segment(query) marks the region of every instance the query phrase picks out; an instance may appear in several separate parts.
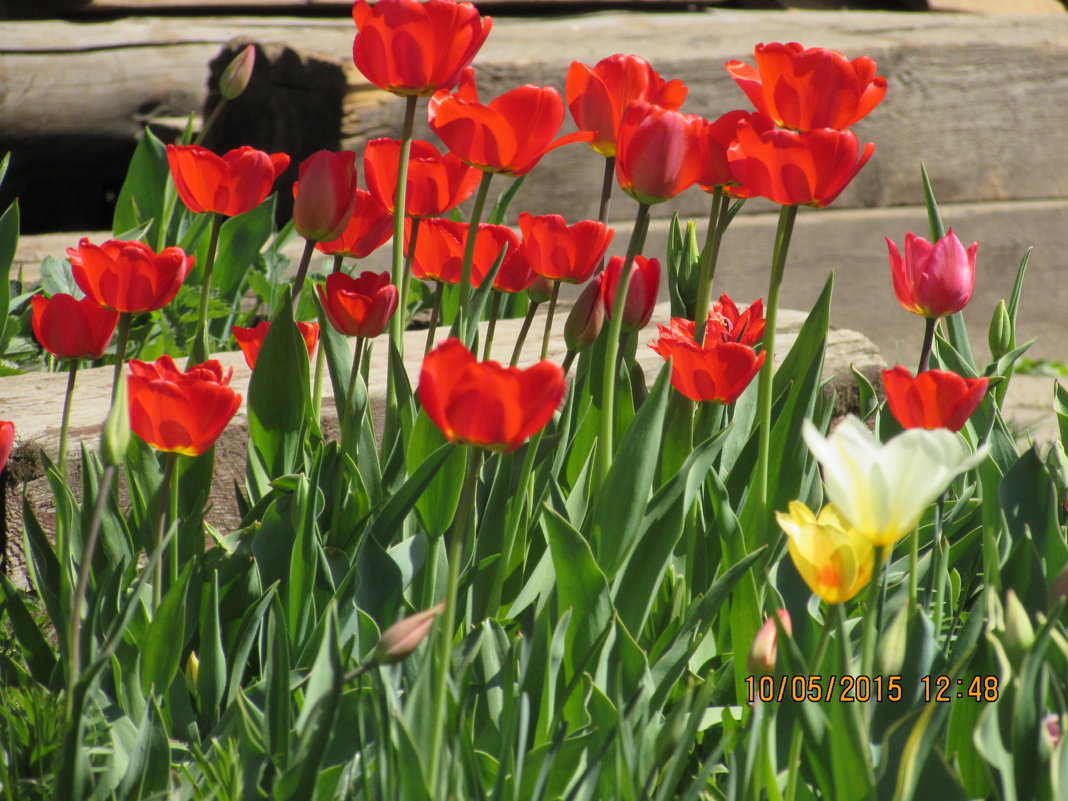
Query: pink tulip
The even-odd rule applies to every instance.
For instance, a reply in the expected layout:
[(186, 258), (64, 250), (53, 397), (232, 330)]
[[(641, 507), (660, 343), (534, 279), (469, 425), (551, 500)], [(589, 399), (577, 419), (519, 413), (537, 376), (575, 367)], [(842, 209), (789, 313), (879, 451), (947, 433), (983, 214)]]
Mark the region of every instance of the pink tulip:
[(900, 304), (908, 311), (929, 318), (936, 318), (954, 314), (965, 307), (972, 296), (975, 279), (975, 260), (978, 243), (974, 241), (967, 251), (951, 230), (933, 245), (928, 240), (906, 233), (904, 258), (894, 242), (887, 238), (894, 291)]

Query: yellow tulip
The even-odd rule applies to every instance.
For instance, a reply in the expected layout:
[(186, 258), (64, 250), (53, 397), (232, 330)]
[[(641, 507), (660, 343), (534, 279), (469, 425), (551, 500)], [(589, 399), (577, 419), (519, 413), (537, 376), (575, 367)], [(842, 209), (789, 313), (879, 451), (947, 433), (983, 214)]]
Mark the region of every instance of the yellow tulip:
[(873, 542), (843, 520), (833, 505), (826, 505), (817, 516), (803, 503), (793, 500), (789, 505), (789, 513), (776, 512), (777, 522), (787, 535), (789, 552), (795, 566), (808, 587), (827, 603), (834, 604), (841, 603), (855, 596), (871, 579), (875, 556)]

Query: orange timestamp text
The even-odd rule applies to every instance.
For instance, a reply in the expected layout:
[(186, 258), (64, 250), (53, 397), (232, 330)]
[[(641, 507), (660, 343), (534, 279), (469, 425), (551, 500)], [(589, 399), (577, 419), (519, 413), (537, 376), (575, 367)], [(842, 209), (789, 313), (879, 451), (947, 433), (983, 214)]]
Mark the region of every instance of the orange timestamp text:
[(757, 701), (828, 702), (835, 700), (842, 702), (901, 701), (903, 697), (902, 676), (836, 675), (825, 676), (819, 675), (747, 676), (745, 680), (749, 703)]

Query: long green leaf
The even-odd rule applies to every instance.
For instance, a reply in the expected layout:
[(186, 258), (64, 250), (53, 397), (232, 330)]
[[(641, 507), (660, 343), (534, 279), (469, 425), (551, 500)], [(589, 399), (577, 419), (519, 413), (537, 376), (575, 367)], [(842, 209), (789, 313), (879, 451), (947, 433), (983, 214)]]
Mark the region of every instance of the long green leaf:
[(185, 626), (186, 598), (194, 563), (186, 563), (176, 583), (169, 588), (148, 628), (145, 638), (141, 645), (141, 690), (147, 697), (155, 686), (157, 692), (168, 689), (178, 669), (180, 657), (185, 644)]

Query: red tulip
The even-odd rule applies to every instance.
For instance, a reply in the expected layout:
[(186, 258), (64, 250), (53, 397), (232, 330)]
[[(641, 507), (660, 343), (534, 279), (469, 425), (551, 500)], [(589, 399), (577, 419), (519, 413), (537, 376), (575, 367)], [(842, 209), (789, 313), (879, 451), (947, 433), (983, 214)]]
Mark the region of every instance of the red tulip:
[(503, 249), (508, 248), (492, 287), (500, 292), (514, 293), (526, 289), (534, 280), (536, 276), (528, 264), (521, 249), (519, 237), (508, 226), (479, 223), (472, 264), (472, 282), (475, 287), (480, 286), (485, 276), (489, 274)]
[(757, 44), (755, 50), (756, 68), (737, 60), (727, 62), (726, 69), (758, 111), (768, 116), (778, 126), (799, 130), (826, 128), (843, 129), (852, 125), (871, 111), (882, 101), (887, 89), (886, 78), (875, 75), (876, 66), (872, 58), (860, 57), (850, 62), (841, 52), (822, 48), (804, 48), (798, 43)]
[(318, 291), (327, 319), (337, 331), (347, 336), (376, 337), (382, 333), (397, 308), (398, 302), (398, 291), (396, 286), (390, 283), (389, 272), (377, 273), (364, 270), (357, 279), (343, 273), (332, 273), (327, 277), (325, 287), (319, 286)]
[[(245, 327), (233, 326), (232, 331), (233, 336), (243, 353), (246, 363), (250, 369), (254, 369), (258, 355), (270, 326), (270, 321), (262, 321), (254, 327)], [(317, 323), (297, 322), (296, 324), (305, 343), (310, 360), (318, 341), (319, 335), (319, 327)]]
[(228, 216), (234, 216), (246, 212), (259, 205), (270, 193), (274, 182), (289, 165), (289, 156), (283, 153), (270, 154), (245, 146), (229, 151), (221, 157), (198, 145), (166, 145), (167, 160), (179, 195), (185, 205), (194, 213), (213, 212)]
[(194, 257), (188, 256), (178, 247), (169, 247), (157, 254), (147, 245), (138, 241), (109, 240), (99, 246), (91, 244), (87, 238), (81, 238), (77, 249), (69, 248), (67, 254), (71, 262), (73, 277), (80, 288), (99, 305), (121, 312), (140, 313), (161, 308), (173, 299), (193, 265)]
[[(434, 280), (450, 284), (458, 284), (461, 279), (461, 272), (467, 224), (443, 218), (429, 218), (421, 222), (412, 261), (412, 276), (422, 280)], [(405, 241), (405, 255), (409, 256), (410, 236)]]
[(975, 262), (978, 243), (974, 241), (966, 251), (951, 229), (947, 234), (933, 245), (926, 239), (907, 233), (905, 240), (905, 255), (903, 259), (897, 245), (887, 238), (894, 291), (900, 304), (908, 311), (929, 318), (936, 318), (953, 314), (964, 308), (970, 300), (974, 289), (975, 275)]
[(498, 172), (511, 176), (520, 176), (529, 172), (548, 151), (572, 142), (590, 141), (592, 133), (578, 132), (554, 139), (564, 121), (564, 104), (558, 92), (550, 87), (540, 87), (528, 84), (505, 93), (485, 105), (479, 103), (473, 70), (469, 68), (463, 72), (457, 93), (439, 92), (431, 98), (428, 111), (430, 128), (464, 162), (487, 172)]
[(820, 129), (798, 132), (776, 129), (769, 118), (759, 113), (755, 113), (738, 123), (737, 139), (727, 151), (732, 175), (748, 192), (765, 197), (781, 205), (809, 205), (822, 208), (832, 202), (866, 163), (876, 147), (868, 142), (858, 160), (859, 144), (853, 132), (828, 129)]
[[(458, 284), (462, 277), (462, 264), (469, 225), (444, 218), (429, 218), (421, 222), (412, 264), (412, 276), (422, 280), (434, 280), (450, 284)], [(506, 244), (508, 249), (494, 283), (494, 288), (506, 292), (516, 292), (527, 288), (536, 276), (530, 269), (521, 251), (518, 237), (509, 227), (484, 223), (479, 225), (472, 262), (471, 283), (476, 289), (493, 267)]]
[(630, 104), (638, 101), (649, 102), (670, 110), (676, 110), (683, 104), (688, 88), (679, 80), (664, 81), (643, 58), (635, 55), (616, 54), (603, 59), (593, 67), (576, 61), (572, 62), (567, 77), (565, 91), (568, 106), (578, 128), (596, 134), (589, 145), (602, 156), (611, 157), (616, 155), (619, 128), (623, 114)]
[(616, 174), (621, 188), (641, 204), (654, 204), (668, 200), (691, 186), (702, 176), (707, 158), (704, 131), (706, 123), (701, 117), (667, 109), (650, 103), (638, 102), (630, 105), (625, 111), (619, 130), (617, 149)]
[[(721, 342), (734, 342), (753, 347), (761, 340), (765, 329), (762, 299), (755, 300), (744, 312), (739, 312), (737, 305), (724, 293), (709, 312), (707, 319), (704, 342), (713, 337)], [(695, 326), (694, 321), (673, 317), (667, 330), (670, 335), (686, 340), (695, 341)]]
[[(435, 217), (445, 213), (469, 198), (477, 188), (481, 174), (451, 153), (441, 154), (437, 147), (426, 141), (412, 140), (406, 187), (406, 214), (413, 217)], [(396, 185), (401, 143), (396, 139), (382, 138), (369, 141), (364, 152), (364, 169), (368, 190), (391, 214), (394, 208)]]
[(48, 299), (41, 295), (34, 295), (31, 300), (32, 306), (32, 327), (37, 340), (57, 359), (99, 359), (108, 346), (117, 324), (119, 316), (117, 312), (103, 307), (89, 296), (77, 301), (72, 295), (59, 293)]
[(522, 247), (524, 257), (534, 272), (546, 278), (580, 284), (588, 280), (604, 255), (615, 232), (600, 221), (580, 221), (568, 227), (562, 216), (553, 214), (535, 216), (522, 211), (519, 216), (519, 226), (523, 236)]
[(334, 152), (321, 149), (300, 163), (299, 178), (293, 187), (294, 200), (293, 213), (294, 228), (300, 236), (316, 242), (331, 241), (341, 236), (352, 216), (357, 188), (356, 154), (350, 151)]
[(14, 423), (10, 421), (0, 421), (0, 471), (2, 471), (6, 465), (12, 451), (14, 442)]
[(354, 204), (347, 225), (336, 239), (316, 243), (315, 248), (325, 254), (343, 256), (353, 258), (364, 258), (391, 238), (393, 231), (393, 220), (391, 212), (384, 207), (367, 191), (356, 188)]
[(707, 149), (705, 167), (697, 182), (702, 190), (710, 193), (717, 187), (725, 188), (728, 194), (745, 197), (749, 195), (744, 188), (737, 185), (737, 181), (731, 173), (727, 153), (735, 138), (738, 121), (748, 117), (748, 111), (734, 110), (724, 114), (712, 122), (706, 122), (704, 134)]
[(904, 428), (946, 428), (954, 432), (959, 431), (980, 403), (988, 387), (988, 378), (966, 379), (952, 372), (937, 370), (927, 370), (914, 377), (906, 367), (897, 366), (892, 369), (883, 371), (882, 375), (888, 405), (893, 415)]
[(428, 96), (439, 90), (452, 88), (459, 80), (461, 71), (470, 65), (491, 30), (492, 18), (480, 18), (474, 4), (449, 0), (379, 0), (372, 5), (365, 0), (356, 0), (351, 13), (358, 29), (353, 46), (353, 60), (360, 72), (379, 88), (401, 96)]
[(210, 360), (183, 372), (177, 368), (171, 356), (165, 354), (153, 363), (131, 360), (127, 386), (131, 429), (147, 443), (160, 450), (194, 456), (202, 454), (213, 445), (240, 406), (242, 397), (229, 386), (233, 368), (225, 374), (218, 360)]
[[(655, 306), (659, 287), (661, 268), (660, 263), (655, 259), (637, 255), (632, 263), (627, 295), (623, 310), (623, 330), (629, 332), (643, 328), (648, 324)], [(624, 264), (624, 257), (613, 256), (609, 261), (604, 272), (604, 279), (602, 283), (602, 294), (608, 319), (612, 319), (617, 288)]]
[(430, 418), (451, 442), (475, 445), (499, 452), (512, 451), (549, 422), (561, 402), (565, 389), (564, 373), (560, 367), (548, 361), (542, 361), (528, 369), (506, 368), (494, 361), (479, 362), (458, 339), (450, 338), (433, 350), (423, 361), (418, 388), (420, 402)]
[(711, 401), (727, 404), (734, 402), (758, 373), (765, 359), (766, 353), (756, 354), (752, 347), (731, 341), (725, 342), (718, 337), (706, 336), (703, 346), (698, 346), (691, 335), (687, 335), (685, 324), (689, 323), (692, 333), (692, 322), (672, 318), (670, 327), (658, 324), (660, 338), (649, 346), (664, 358), (672, 361), (672, 384), (680, 393), (694, 401)]

